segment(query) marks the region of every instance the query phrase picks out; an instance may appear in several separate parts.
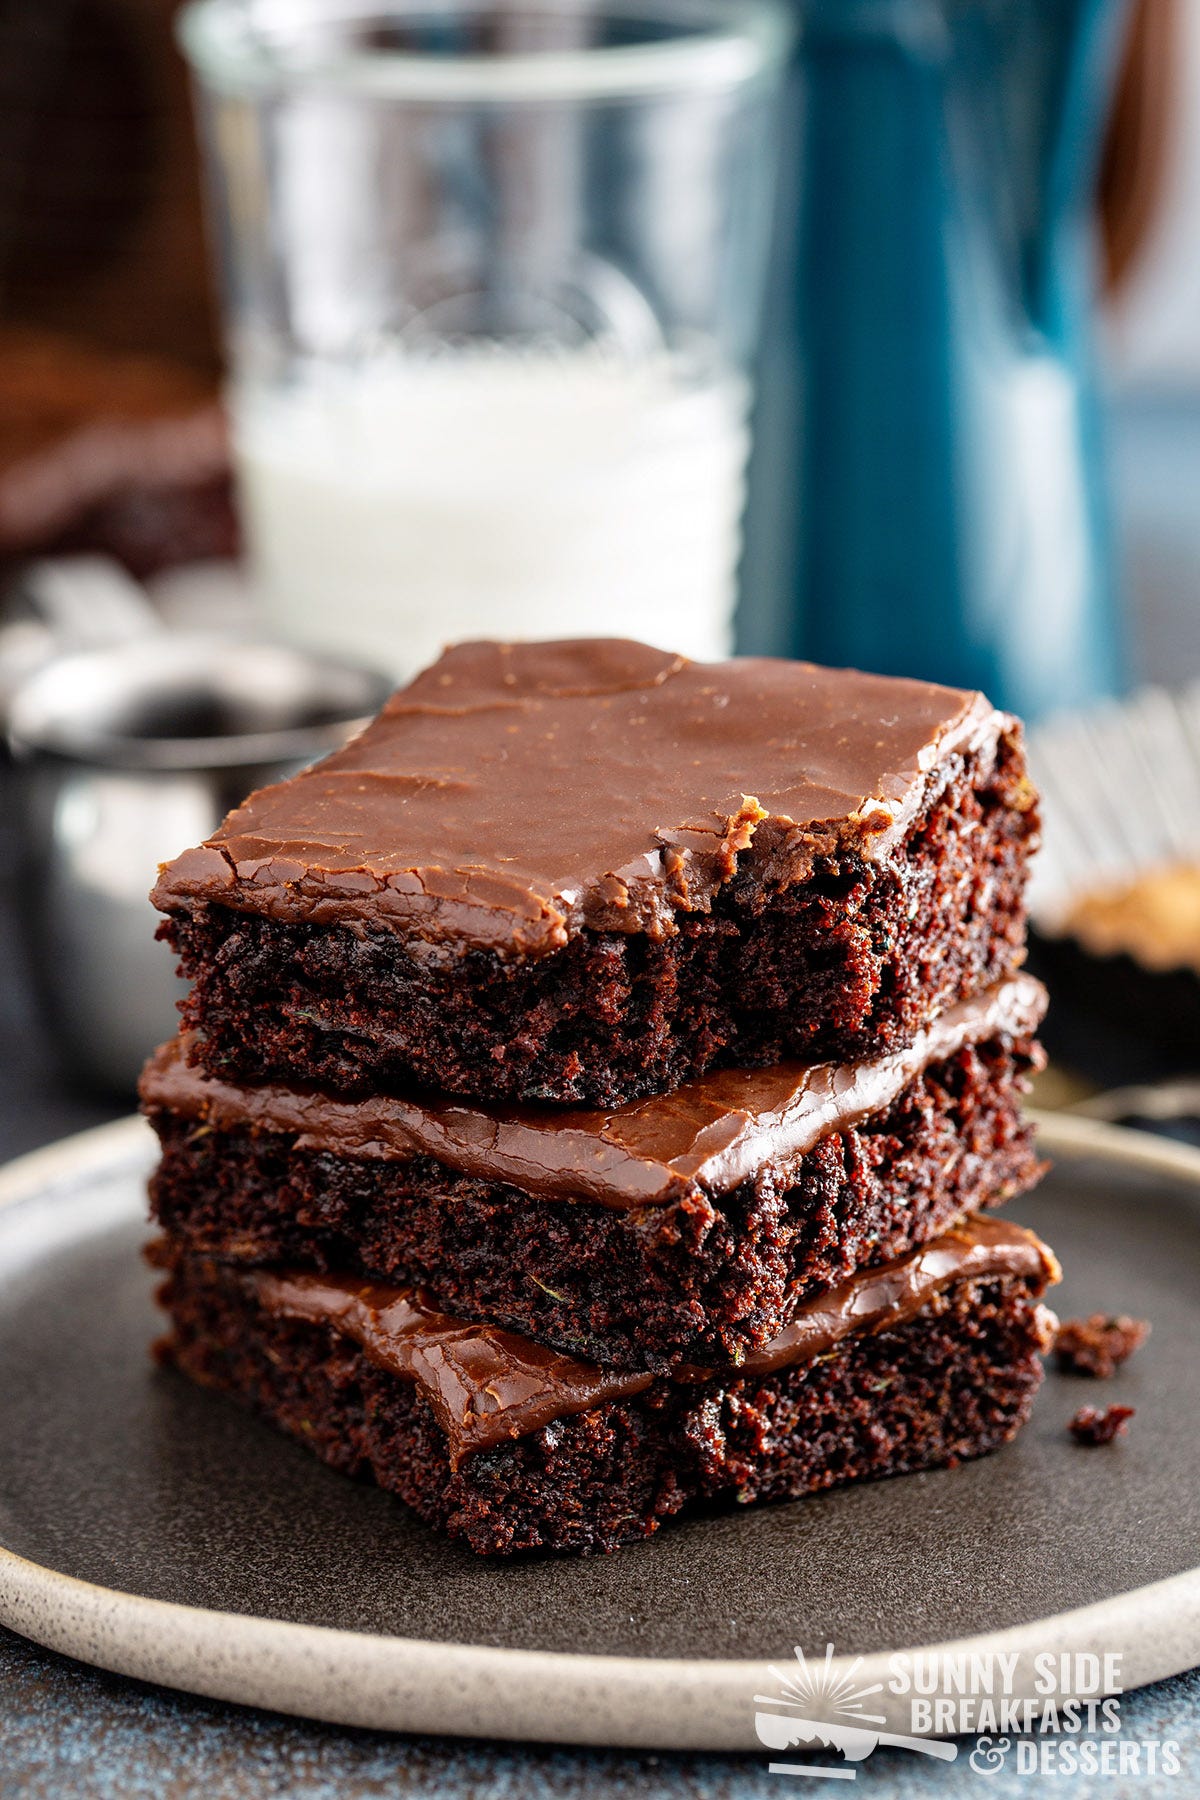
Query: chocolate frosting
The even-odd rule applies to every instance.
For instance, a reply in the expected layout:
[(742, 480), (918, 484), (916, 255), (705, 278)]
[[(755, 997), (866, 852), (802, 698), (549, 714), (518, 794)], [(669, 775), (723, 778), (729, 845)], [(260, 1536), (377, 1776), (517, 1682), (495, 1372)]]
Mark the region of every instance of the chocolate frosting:
[(952, 751), (990, 748), (1016, 725), (978, 693), (766, 658), (703, 665), (622, 639), (521, 644), (461, 643), (389, 700), (379, 717), (344, 749), (293, 779), (255, 793), (203, 844), (164, 866), (151, 898), (166, 912), (210, 902), (283, 921), (391, 928), (443, 955), (479, 946), (510, 956), (547, 954), (584, 928), (669, 934), (679, 911), (706, 910), (742, 859), (772, 882), (805, 879), (816, 855), (850, 839), (868, 859), (886, 855), (920, 806), (927, 775)]
[(499, 1106), (378, 1095), (352, 1102), (280, 1086), (242, 1087), (204, 1076), (188, 1065), (178, 1039), (158, 1050), (141, 1079), (142, 1103), (229, 1130), (246, 1127), (294, 1136), (297, 1149), (374, 1160), (401, 1160), (424, 1154), (466, 1176), (509, 1183), (535, 1195), (558, 1200), (587, 1199), (615, 1209), (666, 1204), (700, 1188), (713, 1195), (727, 1192), (766, 1167), (782, 1173), (827, 1133), (851, 1127), (890, 1104), (917, 1073), (968, 1045), (997, 1037), (1023, 1038), (1032, 1035), (1045, 1012), (1046, 992), (1033, 977), (1022, 973), (945, 1011), (902, 1052), (847, 1065), (790, 1063), (762, 1069), (710, 1072), (671, 1092), (609, 1111)]
[[(452, 1468), (471, 1454), (536, 1431), (552, 1421), (646, 1390), (656, 1378), (650, 1374), (597, 1368), (491, 1325), (466, 1323), (439, 1312), (421, 1293), (371, 1281), (286, 1271), (256, 1270), (236, 1276), (268, 1314), (328, 1326), (354, 1340), (378, 1368), (418, 1384), (447, 1439)], [(1060, 1277), (1056, 1258), (1031, 1232), (1006, 1221), (973, 1214), (954, 1229), (896, 1261), (865, 1271), (801, 1305), (787, 1327), (769, 1344), (729, 1370), (679, 1370), (673, 1379), (689, 1384), (730, 1381), (813, 1360), (853, 1334), (874, 1334), (911, 1318), (939, 1291), (958, 1281), (1003, 1276), (1021, 1277), (1036, 1296)]]

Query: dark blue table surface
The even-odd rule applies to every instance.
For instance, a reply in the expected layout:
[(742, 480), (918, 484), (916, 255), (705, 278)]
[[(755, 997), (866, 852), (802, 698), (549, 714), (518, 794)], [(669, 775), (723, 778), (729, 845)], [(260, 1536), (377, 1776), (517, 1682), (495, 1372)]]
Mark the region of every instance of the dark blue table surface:
[[(813, 1791), (813, 1780), (771, 1775), (764, 1756), (659, 1755), (411, 1737), (345, 1730), (192, 1698), (90, 1670), (0, 1631), (0, 1792), (6, 1800), (239, 1800), (289, 1795), (297, 1800), (358, 1800), (426, 1796), (440, 1800), (567, 1800), (653, 1796), (668, 1800), (777, 1800), (790, 1791)], [(1174, 1780), (1054, 1778), (1052, 1790), (1118, 1796), (1200, 1794), (1200, 1671), (1128, 1695), (1122, 1702), (1122, 1736), (1140, 1746), (1172, 1739), (1179, 1747), (1181, 1774)], [(1043, 1793), (1047, 1787), (1007, 1766), (992, 1774), (971, 1767), (971, 1741), (964, 1741), (956, 1764), (932, 1763), (906, 1752), (880, 1749), (860, 1767), (853, 1790), (913, 1800), (970, 1793), (1006, 1800)]]

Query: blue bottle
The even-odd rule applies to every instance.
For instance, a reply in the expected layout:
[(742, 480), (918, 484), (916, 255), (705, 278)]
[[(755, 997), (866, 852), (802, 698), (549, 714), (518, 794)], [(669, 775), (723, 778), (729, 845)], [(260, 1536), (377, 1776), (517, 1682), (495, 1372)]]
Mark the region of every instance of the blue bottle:
[(1031, 718), (1117, 690), (1122, 664), (1090, 333), (1093, 275), (1092, 189), (1126, 0), (805, 0), (783, 209), (786, 221), (767, 336), (748, 534), (742, 645), (984, 688), (994, 700)]

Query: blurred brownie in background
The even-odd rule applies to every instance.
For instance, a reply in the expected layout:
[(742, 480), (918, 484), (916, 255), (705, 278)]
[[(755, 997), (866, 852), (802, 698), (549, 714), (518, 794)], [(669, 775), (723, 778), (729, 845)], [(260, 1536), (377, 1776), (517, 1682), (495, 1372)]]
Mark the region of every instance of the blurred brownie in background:
[(67, 336), (15, 326), (0, 330), (0, 573), (23, 557), (82, 552), (112, 555), (140, 580), (183, 563), (236, 556), (240, 539), (233, 499), (226, 421), (213, 383), (184, 364), (165, 359), (108, 354)]

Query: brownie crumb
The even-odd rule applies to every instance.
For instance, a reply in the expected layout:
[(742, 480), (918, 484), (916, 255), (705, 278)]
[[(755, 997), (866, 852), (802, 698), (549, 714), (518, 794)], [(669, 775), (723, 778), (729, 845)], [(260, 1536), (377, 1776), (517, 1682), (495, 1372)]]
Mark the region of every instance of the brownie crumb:
[(1115, 1317), (1096, 1312), (1085, 1320), (1077, 1319), (1065, 1321), (1060, 1327), (1055, 1340), (1055, 1353), (1058, 1367), (1065, 1372), (1106, 1379), (1145, 1342), (1151, 1331), (1150, 1323), (1123, 1315)]
[(1135, 1409), (1130, 1406), (1115, 1404), (1103, 1410), (1089, 1406), (1082, 1407), (1070, 1421), (1069, 1429), (1078, 1443), (1086, 1445), (1100, 1445), (1109, 1443), (1117, 1436), (1125, 1432), (1127, 1420), (1133, 1416)]

